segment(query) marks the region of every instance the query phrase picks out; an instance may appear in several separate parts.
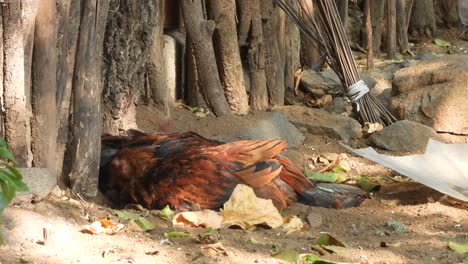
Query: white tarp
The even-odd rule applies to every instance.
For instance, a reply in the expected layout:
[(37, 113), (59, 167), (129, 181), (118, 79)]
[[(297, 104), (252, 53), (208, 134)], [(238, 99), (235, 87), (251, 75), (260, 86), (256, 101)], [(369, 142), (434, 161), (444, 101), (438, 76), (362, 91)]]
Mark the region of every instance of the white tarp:
[(420, 154), (405, 156), (390, 156), (377, 153), (374, 149), (370, 147), (362, 149), (354, 149), (344, 144), (343, 146), (352, 152), (373, 161), (434, 189), (445, 194), (464, 201), (468, 201), (468, 144), (446, 144), (430, 139), (424, 154)]

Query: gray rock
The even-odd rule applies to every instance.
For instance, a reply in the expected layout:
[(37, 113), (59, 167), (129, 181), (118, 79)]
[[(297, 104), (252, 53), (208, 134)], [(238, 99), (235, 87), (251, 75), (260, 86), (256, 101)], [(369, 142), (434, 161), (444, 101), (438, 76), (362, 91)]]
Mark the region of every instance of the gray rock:
[(233, 141), (241, 139), (258, 139), (277, 138), (281, 138), (286, 139), (288, 143), (288, 147), (297, 147), (303, 144), (305, 138), (303, 134), (293, 125), (283, 113), (277, 112), (273, 112), (270, 118), (262, 120), (255, 125), (255, 127), (243, 130), (231, 135), (219, 137), (217, 139), (222, 141), (227, 142)]
[(49, 169), (45, 168), (17, 168), (23, 176), (23, 180), (27, 185), (30, 191), (24, 192), (17, 192), (14, 202), (28, 202), (32, 199), (41, 199), (47, 196), (51, 190), (57, 183), (57, 179), (55, 175)]
[(305, 127), (309, 133), (317, 135), (325, 135), (346, 141), (347, 141), (353, 138), (360, 138), (362, 135), (362, 130), (359, 122), (345, 115), (333, 114), (324, 110), (304, 107), (302, 106), (285, 106), (281, 107), (275, 107), (274, 110), (285, 113), (293, 124), (300, 128)]
[(404, 119), (418, 122), (434, 128), (438, 132), (443, 132), (461, 135), (468, 135), (468, 104), (465, 102), (468, 97), (468, 55), (449, 55), (439, 58), (425, 61), (411, 67), (402, 69), (397, 72), (393, 81), (392, 96), (390, 103), (390, 109), (396, 114), (399, 119)]
[(317, 94), (317, 90), (321, 90), (319, 95), (328, 94), (332, 94), (342, 93), (341, 85), (338, 79), (338, 83), (334, 78), (325, 77), (321, 72), (317, 72), (312, 70), (305, 70), (301, 78), (300, 84), (301, 90)]
[(434, 129), (418, 123), (406, 120), (402, 120), (395, 123), (372, 135), (369, 139), (372, 145), (387, 150), (399, 152), (421, 153), (425, 151), (428, 139), (431, 138), (441, 141), (441, 139)]
[(335, 97), (330, 104), (329, 104), (323, 108), (325, 110), (330, 113), (337, 114), (342, 114), (344, 113), (349, 116), (352, 112), (353, 108), (350, 102), (349, 102), (343, 97)]

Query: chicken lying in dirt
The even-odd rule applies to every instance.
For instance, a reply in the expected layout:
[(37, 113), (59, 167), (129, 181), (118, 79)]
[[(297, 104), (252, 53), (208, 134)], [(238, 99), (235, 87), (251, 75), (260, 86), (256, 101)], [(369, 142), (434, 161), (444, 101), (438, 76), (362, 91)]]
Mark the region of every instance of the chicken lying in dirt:
[(102, 136), (102, 146), (100, 176), (100, 189), (114, 202), (121, 205), (129, 203), (140, 204), (149, 209), (160, 209), (167, 205), (183, 211), (195, 209), (216, 209), (221, 207), (230, 197), (237, 184), (244, 184), (252, 187), (258, 197), (272, 200), (277, 209), (283, 209), (293, 203), (298, 202), (314, 206), (334, 208), (343, 208), (357, 206), (367, 197), (361, 189), (341, 184), (317, 184), (310, 181), (286, 159), (278, 155), (287, 145), (285, 140), (278, 139), (256, 140), (244, 140), (226, 143), (208, 139), (193, 132), (167, 134), (147, 133), (131, 130), (128, 136), (114, 136), (106, 134)]

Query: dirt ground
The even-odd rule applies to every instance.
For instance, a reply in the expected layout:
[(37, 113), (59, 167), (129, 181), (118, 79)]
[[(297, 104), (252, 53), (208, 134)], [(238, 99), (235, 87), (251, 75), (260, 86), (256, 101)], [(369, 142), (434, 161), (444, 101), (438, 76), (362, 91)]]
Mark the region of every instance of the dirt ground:
[[(198, 228), (177, 228), (172, 226), (171, 222), (160, 219), (157, 211), (143, 211), (139, 212), (156, 225), (155, 229), (145, 232), (117, 217), (112, 209), (102, 202), (86, 202), (66, 192), (56, 190), (48, 198), (27, 203), (14, 204), (4, 212), (3, 229), (5, 244), (0, 247), (0, 263), (187, 263), (284, 263), (271, 255), (286, 250), (293, 250), (301, 254), (309, 253), (321, 255), (310, 247), (322, 232), (329, 233), (346, 243), (348, 247), (333, 247), (337, 253), (322, 255), (322, 259), (351, 263), (461, 263), (468, 256), (455, 253), (448, 248), (448, 241), (468, 243), (468, 210), (463, 206), (445, 198), (442, 194), (408, 180), (381, 166), (347, 153), (346, 160), (350, 168), (347, 183), (354, 184), (358, 175), (387, 179), (386, 183), (366, 201), (360, 207), (340, 210), (315, 208), (297, 203), (280, 213), (284, 216), (298, 216), (305, 224), (304, 230), (288, 234), (280, 228), (276, 229), (257, 228), (253, 230), (223, 229), (210, 234), (210, 243), (219, 242), (219, 247), (211, 251), (205, 249), (208, 245), (200, 242), (200, 237), (206, 237), (208, 229)], [(216, 119), (212, 116), (198, 117), (186, 109), (176, 109), (171, 114), (171, 121), (161, 119), (152, 108), (139, 106), (137, 117), (139, 128), (146, 131), (169, 131), (178, 132), (191, 130), (208, 137), (230, 135), (269, 116), (268, 112), (252, 113), (246, 116), (235, 116)], [(319, 154), (328, 157), (347, 152), (333, 137), (305, 134), (306, 139), (302, 147), (287, 150), (285, 154), (301, 169), (318, 165), (313, 162)], [(103, 234), (91, 235), (80, 232), (81, 226), (104, 217), (126, 225), (123, 230), (112, 236)], [(385, 225), (392, 218), (407, 227), (403, 232), (392, 231)], [(166, 239), (163, 234), (172, 231), (183, 231), (191, 233), (191, 237)], [(428, 42), (420, 44), (419, 50), (429, 49), (437, 53), (446, 53)], [(468, 50), (467, 42), (456, 42), (463, 50), (456, 51), (461, 53)]]

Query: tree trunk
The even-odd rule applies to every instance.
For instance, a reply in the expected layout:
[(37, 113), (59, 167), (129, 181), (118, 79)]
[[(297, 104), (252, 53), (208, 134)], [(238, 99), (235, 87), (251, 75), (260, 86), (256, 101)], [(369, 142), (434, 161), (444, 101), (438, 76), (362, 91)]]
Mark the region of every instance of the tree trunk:
[[(300, 55), (301, 45), (300, 32), (298, 28), (290, 18), (286, 16), (285, 21), (285, 56), (284, 60), (285, 62), (285, 86), (290, 89), (294, 91), (294, 72), (301, 66), (300, 61)], [(299, 11), (299, 3), (295, 0), (288, 0), (289, 4), (294, 7), (295, 10)]]
[(279, 45), (276, 33), (280, 30), (281, 25), (279, 23), (279, 8), (273, 6), (273, 2), (270, 0), (261, 0), (261, 15), (262, 19), (264, 44), (265, 50), (265, 59), (266, 57), (265, 72), (266, 76), (269, 76), (266, 81), (270, 105), (284, 105), (284, 64), (280, 55)]
[(393, 59), (395, 58), (396, 48), (396, 0), (388, 0), (387, 3), (387, 46), (386, 44), (387, 52), (387, 58), (389, 59)]
[(371, 13), (371, 0), (365, 0), (364, 13), (366, 38), (368, 40), (366, 41), (367, 47), (367, 69), (369, 69), (373, 68), (373, 40), (372, 42), (373, 36), (372, 28)]
[(26, 12), (22, 7), (30, 4), (29, 1), (17, 1), (19, 2), (2, 3), (3, 33), (3, 45), (4, 58), (3, 71), (4, 77), (3, 81), (4, 95), (5, 121), (5, 136), (12, 154), (15, 156), (19, 166), (30, 166), (32, 161), (31, 148), (30, 125), (30, 118), (31, 114), (27, 102), (27, 97), (25, 81), (25, 38), (26, 30), (30, 25), (34, 23), (34, 17), (30, 12)]
[(138, 100), (148, 94), (146, 90), (153, 90), (157, 88), (148, 89), (148, 69), (150, 64), (151, 54), (154, 38), (155, 31), (158, 23), (158, 6), (156, 1), (113, 0), (110, 2), (111, 10), (117, 10), (114, 12), (110, 12), (105, 37), (105, 65), (106, 73), (104, 81), (104, 131), (114, 133), (132, 128), (136, 128), (136, 110), (135, 105)]
[(383, 23), (384, 13), (385, 1), (383, 0), (375, 0), (371, 1), (371, 10), (370, 15), (371, 13), (372, 35), (372, 41), (373, 51), (377, 53), (379, 53), (381, 44), (382, 35)]
[(76, 49), (80, 22), (81, 4), (79, 1), (67, 0), (57, 2), (57, 12), (59, 17), (58, 42), (58, 58), (57, 81), (57, 89), (56, 100), (58, 133), (57, 140), (56, 163), (56, 171), (59, 177), (58, 183), (61, 187), (70, 186), (70, 181), (69, 175), (71, 170), (71, 161), (72, 157), (70, 140), (70, 112), (72, 92), (72, 88), (73, 74), (75, 65)]
[(32, 134), (33, 140), (32, 145), (33, 157), (33, 166), (48, 168), (55, 172), (56, 159), (55, 161), (57, 133), (56, 114), (56, 103), (57, 81), (56, 77), (57, 65), (57, 51), (56, 47), (57, 41), (57, 30), (56, 23), (57, 19), (56, 12), (56, 0), (40, 0), (36, 20), (34, 39), (33, 60), (33, 105)]
[(434, 4), (433, 0), (414, 0), (414, 4), (412, 10), (412, 15), (411, 15), (409, 31), (412, 36), (415, 37), (422, 35), (425, 35), (430, 38), (432, 37), (436, 30), (436, 18), (434, 8)]
[(157, 15), (156, 23), (153, 35), (153, 43), (150, 50), (150, 60), (148, 63), (148, 81), (149, 87), (152, 93), (152, 98), (158, 108), (167, 116), (169, 116), (169, 108), (171, 103), (169, 90), (166, 84), (166, 77), (163, 52), (164, 44), (164, 38), (163, 34), (164, 24), (164, 3), (167, 1), (161, 0), (155, 0), (155, 7), (157, 11), (155, 15)]
[(336, 4), (338, 9), (341, 21), (345, 29), (346, 29), (347, 24), (348, 10), (348, 0), (336, 0)]
[(211, 40), (215, 27), (214, 21), (208, 21), (204, 19), (201, 0), (184, 0), (182, 3), (182, 7), (186, 30), (188, 36), (192, 41), (192, 46), (201, 84), (201, 90), (207, 104), (213, 113), (217, 116), (227, 115), (231, 113), (229, 106), (222, 90), (221, 82), (218, 73), (214, 51), (213, 44)]
[(84, 0), (80, 24), (80, 28), (73, 80), (74, 97), (73, 104), (73, 140), (72, 149), (73, 157), (70, 177), (72, 190), (87, 197), (94, 197), (97, 193), (100, 154), (101, 138), (101, 113), (100, 109), (101, 97), (101, 87), (102, 83), (101, 76), (101, 59), (107, 14), (109, 7), (109, 0)]
[(239, 0), (240, 12), (239, 39), (240, 45), (248, 45), (248, 53), (247, 58), (250, 77), (250, 96), (249, 100), (252, 109), (257, 110), (265, 110), (269, 108), (268, 99), (268, 95), (266, 83), (265, 68), (266, 63), (261, 16), (260, 9), (260, 0)]
[(206, 107), (206, 104), (201, 94), (199, 74), (197, 68), (195, 56), (194, 54), (192, 41), (189, 36), (186, 39), (186, 69), (187, 67), (186, 76), (185, 99), (187, 104), (190, 106), (202, 107)]
[(214, 33), (214, 43), (220, 78), (223, 85), (226, 98), (232, 111), (237, 114), (243, 115), (249, 111), (248, 99), (244, 82), (243, 73), (237, 37), (236, 21), (235, 20), (236, 11), (235, 0), (226, 0), (222, 1), (216, 0), (209, 0), (211, 17), (216, 24), (216, 29)]
[(4, 139), (5, 138), (5, 134), (4, 113), (5, 115), (4, 106), (4, 86), (3, 77), (4, 69), (3, 71), (4, 59), (3, 38), (3, 23), (2, 12), (2, 8), (0, 5), (0, 137)]
[(437, 19), (437, 24), (442, 24), (447, 27), (456, 27), (461, 24), (460, 23), (460, 19), (458, 9), (458, 0), (435, 0), (434, 3), (435, 7), (435, 11)]
[(406, 15), (406, 0), (396, 0), (396, 24), (397, 36), (396, 36), (398, 44), (400, 48), (400, 53), (403, 54), (408, 53), (410, 49), (409, 50), (409, 45), (407, 32)]

